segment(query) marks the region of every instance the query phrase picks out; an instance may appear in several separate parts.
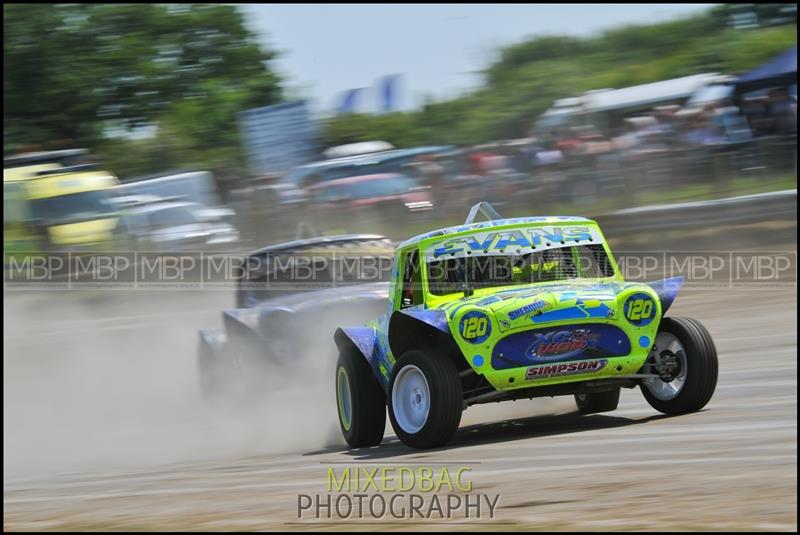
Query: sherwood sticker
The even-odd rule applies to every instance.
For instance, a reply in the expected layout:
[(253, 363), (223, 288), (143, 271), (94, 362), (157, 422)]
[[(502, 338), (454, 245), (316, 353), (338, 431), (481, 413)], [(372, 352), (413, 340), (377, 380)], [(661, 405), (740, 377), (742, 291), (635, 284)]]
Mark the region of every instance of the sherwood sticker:
[(511, 311), (507, 314), (510, 320), (515, 320), (522, 316), (532, 313), (540, 313), (548, 306), (546, 302), (542, 300), (537, 300), (524, 306)]
[(587, 373), (593, 373), (601, 371), (606, 365), (608, 361), (607, 359), (599, 359), (597, 360), (592, 360), (576, 362), (571, 362), (548, 365), (533, 366), (526, 369), (526, 380), (556, 377)]

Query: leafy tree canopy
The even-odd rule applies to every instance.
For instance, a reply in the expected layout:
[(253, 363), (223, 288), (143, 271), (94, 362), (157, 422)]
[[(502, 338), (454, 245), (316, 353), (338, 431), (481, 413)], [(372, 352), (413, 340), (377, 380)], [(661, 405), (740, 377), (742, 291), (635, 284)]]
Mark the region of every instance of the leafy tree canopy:
[(228, 149), (227, 157), (239, 159), (235, 112), (251, 107), (272, 104), (282, 99), (280, 79), (268, 66), (275, 55), (258, 44), (257, 37), (246, 28), (241, 14), (231, 5), (97, 4), (4, 4), (4, 152), (27, 146), (50, 146), (64, 144), (96, 148), (125, 146), (136, 141), (110, 142), (106, 135), (110, 130), (126, 133), (148, 126), (157, 126), (160, 143), (186, 148), (189, 161), (205, 150)]

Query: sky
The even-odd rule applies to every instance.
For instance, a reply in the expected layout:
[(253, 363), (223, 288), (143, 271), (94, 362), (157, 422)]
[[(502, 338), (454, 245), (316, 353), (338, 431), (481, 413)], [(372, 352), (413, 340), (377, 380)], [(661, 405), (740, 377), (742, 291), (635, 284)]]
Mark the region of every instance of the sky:
[(617, 26), (667, 20), (706, 10), (715, 4), (565, 4), (543, 5), (503, 4), (280, 4), (259, 5), (238, 5), (244, 14), (248, 26), (258, 33), (264, 45), (279, 52), (280, 56), (273, 65), (284, 77), (291, 96), (309, 99), (310, 109), (319, 114), (331, 113), (340, 105), (345, 89), (367, 88), (360, 96), (357, 111), (372, 112), (378, 109), (379, 92), (376, 85), (381, 76), (402, 73), (397, 88), (397, 107), (403, 110), (419, 109), (427, 94), (437, 101), (452, 98), (479, 86), (481, 82), (479, 71), (491, 63), (502, 46), (515, 43), (533, 36), (560, 34), (588, 36)]

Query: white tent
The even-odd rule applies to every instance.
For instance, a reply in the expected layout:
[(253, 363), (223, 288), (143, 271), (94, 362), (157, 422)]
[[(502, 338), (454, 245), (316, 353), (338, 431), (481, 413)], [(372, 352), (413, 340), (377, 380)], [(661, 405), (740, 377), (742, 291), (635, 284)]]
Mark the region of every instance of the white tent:
[(584, 110), (588, 112), (598, 112), (649, 107), (676, 100), (687, 99), (698, 90), (710, 84), (725, 81), (728, 77), (715, 73), (709, 73), (678, 78), (619, 89), (596, 92), (586, 95), (584, 102)]

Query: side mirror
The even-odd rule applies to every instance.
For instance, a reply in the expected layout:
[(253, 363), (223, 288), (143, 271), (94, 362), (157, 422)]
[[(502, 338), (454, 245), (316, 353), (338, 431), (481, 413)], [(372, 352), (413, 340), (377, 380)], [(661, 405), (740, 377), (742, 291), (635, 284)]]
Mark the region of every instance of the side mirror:
[(463, 293), (464, 297), (471, 297), (474, 293), (474, 289), (467, 283), (463, 283), (460, 288), (460, 289)]

